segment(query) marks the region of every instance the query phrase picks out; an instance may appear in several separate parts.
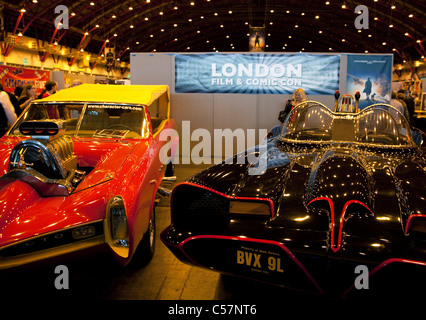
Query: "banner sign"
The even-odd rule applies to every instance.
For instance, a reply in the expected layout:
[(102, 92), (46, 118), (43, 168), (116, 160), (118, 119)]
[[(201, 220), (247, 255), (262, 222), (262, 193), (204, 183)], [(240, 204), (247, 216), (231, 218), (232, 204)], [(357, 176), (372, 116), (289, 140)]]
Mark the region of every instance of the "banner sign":
[(249, 51), (252, 52), (264, 52), (265, 48), (265, 28), (263, 27), (250, 27), (249, 46)]
[(4, 90), (9, 92), (14, 93), (15, 88), (19, 85), (24, 87), (28, 84), (31, 84), (36, 87), (37, 93), (38, 95), (44, 88), (44, 83), (50, 79), (50, 71), (46, 71), (30, 69), (13, 67), (9, 66), (0, 66), (0, 81), (3, 85)]
[(175, 93), (231, 93), (254, 94), (292, 94), (296, 88), (303, 88), (307, 94), (318, 95), (333, 95), (339, 88), (340, 55), (290, 54), (221, 54), (214, 53), (210, 54), (175, 54)]
[(358, 91), (361, 95), (359, 103), (359, 108), (362, 109), (372, 104), (381, 102), (390, 103), (391, 97), (392, 70), (393, 60), (393, 55), (372, 55), (355, 54), (351, 55), (347, 55), (347, 70), (346, 93), (353, 95)]

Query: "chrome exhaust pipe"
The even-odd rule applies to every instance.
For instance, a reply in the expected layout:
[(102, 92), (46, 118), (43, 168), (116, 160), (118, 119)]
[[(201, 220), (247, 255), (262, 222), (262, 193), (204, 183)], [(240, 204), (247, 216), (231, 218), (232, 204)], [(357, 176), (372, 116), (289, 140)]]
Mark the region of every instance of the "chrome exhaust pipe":
[(157, 191), (157, 195), (158, 194), (163, 197), (166, 197), (171, 195), (172, 191), (172, 190), (165, 188), (160, 186)]

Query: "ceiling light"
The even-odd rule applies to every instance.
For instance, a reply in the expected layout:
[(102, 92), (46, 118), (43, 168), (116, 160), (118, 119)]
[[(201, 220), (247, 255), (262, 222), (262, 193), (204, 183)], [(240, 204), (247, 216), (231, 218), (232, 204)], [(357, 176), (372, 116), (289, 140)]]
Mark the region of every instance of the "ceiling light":
[(413, 14), (411, 14), (407, 17), (412, 18), (413, 18)]
[(128, 10), (132, 11), (133, 9), (134, 8), (130, 6), (128, 9)]
[(397, 6), (393, 5), (392, 4), (391, 9), (396, 9), (396, 7)]
[(25, 13), (26, 11), (23, 7), (20, 11), (20, 12)]
[(92, 1), (91, 3), (90, 1), (90, 5), (93, 6), (96, 4)]
[(112, 15), (112, 18), (115, 19), (116, 17), (116, 15)]

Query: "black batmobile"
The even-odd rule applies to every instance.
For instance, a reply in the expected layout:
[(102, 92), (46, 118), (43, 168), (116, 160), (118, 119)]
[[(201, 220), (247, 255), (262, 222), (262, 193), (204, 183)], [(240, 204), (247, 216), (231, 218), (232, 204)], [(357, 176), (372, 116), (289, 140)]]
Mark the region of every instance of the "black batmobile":
[(226, 274), (236, 275), (302, 291), (323, 294), (342, 295), (348, 298), (379, 293), (388, 294), (393, 289), (402, 290), (407, 297), (421, 295), (426, 298), (426, 135), (410, 128), (404, 116), (390, 105), (376, 104), (359, 111), (345, 112), (335, 109), (331, 110), (319, 102), (308, 101), (297, 106), (290, 112), (278, 133), (264, 140), (262, 144), (195, 175), (174, 187), (171, 200), (172, 224), (160, 234), (162, 240), (175, 256), (185, 263), (208, 268)]

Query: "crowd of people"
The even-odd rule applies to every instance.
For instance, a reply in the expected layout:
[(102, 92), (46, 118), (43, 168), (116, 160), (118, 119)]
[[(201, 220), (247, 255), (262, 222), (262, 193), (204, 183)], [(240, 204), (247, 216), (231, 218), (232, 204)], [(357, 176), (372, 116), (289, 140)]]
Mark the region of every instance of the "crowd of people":
[[(45, 98), (55, 93), (58, 89), (58, 83), (52, 80), (48, 80), (45, 84), (44, 88), (41, 93), (37, 95), (37, 88), (32, 84), (28, 84), (24, 86), (17, 86), (13, 93), (4, 90), (2, 83), (0, 83), (0, 104), (3, 106), (0, 109), (0, 137), (4, 135), (12, 124), (13, 124), (25, 108), (27, 108), (33, 100)], [(78, 79), (73, 81), (71, 87), (73, 87), (83, 83)]]

